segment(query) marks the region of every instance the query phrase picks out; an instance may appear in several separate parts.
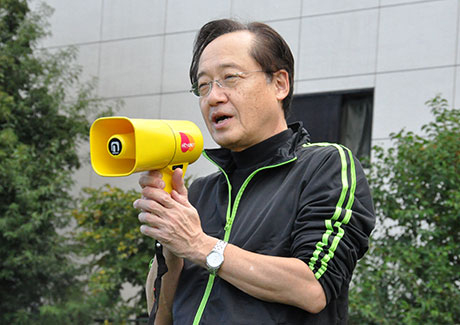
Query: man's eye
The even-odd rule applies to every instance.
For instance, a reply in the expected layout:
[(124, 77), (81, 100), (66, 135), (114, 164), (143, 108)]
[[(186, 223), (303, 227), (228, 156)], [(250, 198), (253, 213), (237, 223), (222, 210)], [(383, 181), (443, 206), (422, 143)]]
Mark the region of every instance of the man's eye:
[(229, 75), (225, 75), (223, 81), (226, 87), (234, 87), (237, 83), (240, 78), (241, 77), (237, 74), (227, 74)]
[(208, 83), (202, 83), (198, 85), (197, 90), (198, 88), (198, 93), (202, 96), (207, 94), (210, 88), (210, 84)]
[(205, 88), (209, 87), (209, 83), (201, 83), (198, 85), (198, 89), (202, 90), (203, 89), (207, 89)]
[(224, 79), (227, 80), (235, 80), (239, 78), (239, 75), (237, 74), (227, 74), (229, 75), (225, 75)]

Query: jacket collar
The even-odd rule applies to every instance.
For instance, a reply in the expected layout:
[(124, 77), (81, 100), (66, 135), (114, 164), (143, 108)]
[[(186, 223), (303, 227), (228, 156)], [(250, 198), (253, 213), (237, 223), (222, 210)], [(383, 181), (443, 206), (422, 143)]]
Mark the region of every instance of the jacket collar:
[[(271, 159), (264, 162), (263, 166), (276, 165), (292, 159), (296, 157), (296, 148), (301, 145), (310, 141), (309, 133), (303, 128), (302, 122), (294, 122), (287, 127), (292, 130), (292, 136), (284, 143), (280, 145), (274, 156)], [(235, 167), (231, 151), (229, 149), (221, 148), (216, 149), (204, 149), (205, 156), (227, 172), (233, 170)]]

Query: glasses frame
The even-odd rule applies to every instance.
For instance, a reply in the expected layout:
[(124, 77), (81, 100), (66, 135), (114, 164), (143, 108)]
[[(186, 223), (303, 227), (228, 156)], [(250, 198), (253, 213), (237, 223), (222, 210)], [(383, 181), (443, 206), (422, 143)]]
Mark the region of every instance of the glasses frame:
[[(219, 79), (215, 79), (201, 85), (208, 85), (209, 89), (207, 93), (203, 95), (200, 94), (199, 91), (198, 83), (197, 82), (193, 84), (191, 89), (189, 91), (199, 98), (203, 98), (207, 96), (211, 93), (213, 88), (213, 84), (215, 83), (217, 84), (219, 88), (227, 89), (231, 89), (236, 87), (237, 82), (236, 81), (234, 85), (230, 86), (226, 84), (228, 82), (224, 79), (225, 80)], [(230, 74), (229, 75), (229, 76), (238, 78), (238, 80), (244, 79), (243, 78), (243, 76), (246, 75), (253, 74), (251, 73), (263, 72), (267, 74), (271, 74), (271, 72), (269, 72), (262, 70), (253, 70), (255, 71), (250, 71), (238, 72)]]

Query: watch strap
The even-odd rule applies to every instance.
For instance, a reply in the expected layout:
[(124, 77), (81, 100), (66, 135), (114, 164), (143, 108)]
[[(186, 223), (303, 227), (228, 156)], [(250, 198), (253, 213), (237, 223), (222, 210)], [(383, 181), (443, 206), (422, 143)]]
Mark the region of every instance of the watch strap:
[(225, 249), (228, 243), (222, 240), (218, 240), (218, 241), (214, 247), (212, 251), (215, 251), (223, 255)]

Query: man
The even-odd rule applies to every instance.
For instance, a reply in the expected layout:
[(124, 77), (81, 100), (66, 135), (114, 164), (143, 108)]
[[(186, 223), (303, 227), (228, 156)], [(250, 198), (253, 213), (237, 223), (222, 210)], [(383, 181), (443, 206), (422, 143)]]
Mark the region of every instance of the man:
[(348, 287), (356, 262), (367, 250), (368, 238), (374, 226), (375, 220), (369, 189), (361, 168), (348, 149), (335, 144), (310, 144), (307, 133), (299, 123), (288, 127), (285, 118), (293, 93), (293, 58), (288, 46), (279, 34), (265, 24), (253, 23), (246, 25), (230, 20), (217, 20), (203, 26), (196, 39), (190, 73), (194, 93), (198, 95), (202, 114), (212, 138), (223, 148), (204, 151), (204, 156), (220, 168), (219, 172), (195, 181), (187, 192), (182, 180), (180, 170), (174, 171), (172, 195), (161, 190), (164, 186), (159, 172), (150, 172), (140, 177), (143, 198), (133, 204), (140, 210), (141, 232), (159, 241), (162, 245), (168, 271), (163, 277), (155, 324), (345, 324), (347, 319)]

